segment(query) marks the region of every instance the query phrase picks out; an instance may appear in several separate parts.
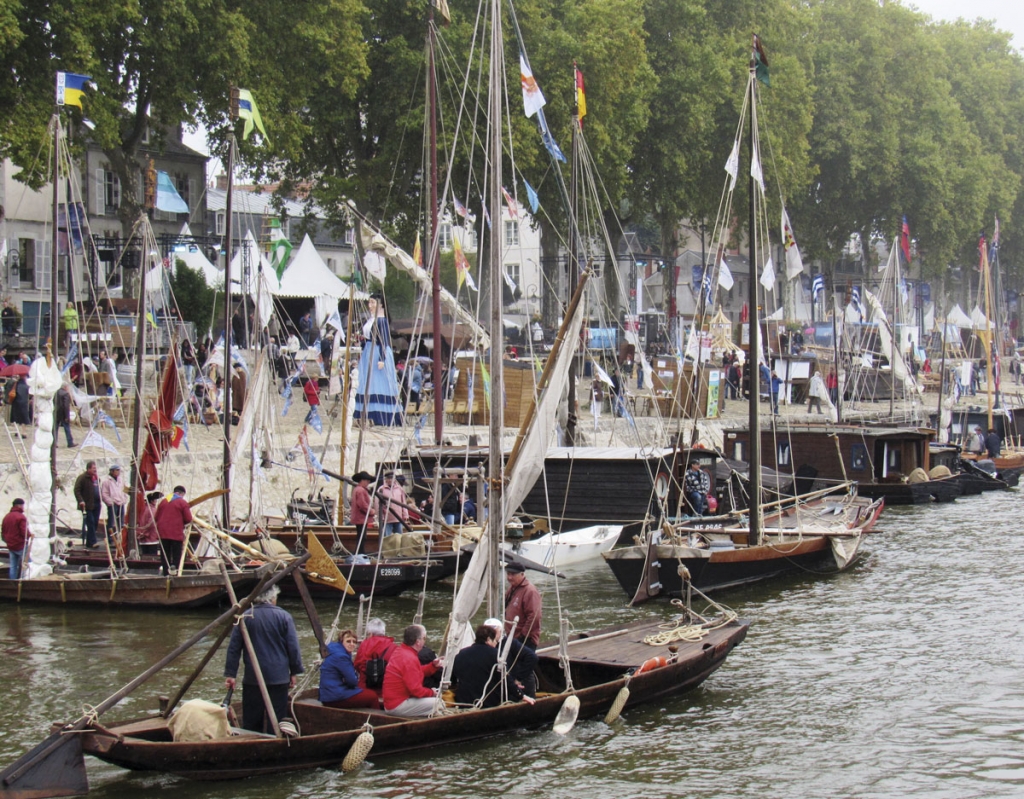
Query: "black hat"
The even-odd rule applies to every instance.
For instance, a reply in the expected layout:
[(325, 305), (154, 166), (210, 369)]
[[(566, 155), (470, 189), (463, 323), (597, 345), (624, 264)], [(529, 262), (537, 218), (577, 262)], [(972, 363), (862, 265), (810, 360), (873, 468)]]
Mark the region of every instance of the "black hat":
[(517, 574), (525, 572), (525, 567), (520, 563), (516, 561), (512, 561), (506, 564), (505, 569), (507, 573), (515, 573)]
[(368, 473), (364, 471), (360, 471), (355, 473), (352, 478), (353, 482), (358, 483), (365, 480), (368, 481), (373, 481), (373, 476)]
[(25, 504), (25, 500), (21, 498), (17, 498), (12, 501), (12, 506), (24, 506)]

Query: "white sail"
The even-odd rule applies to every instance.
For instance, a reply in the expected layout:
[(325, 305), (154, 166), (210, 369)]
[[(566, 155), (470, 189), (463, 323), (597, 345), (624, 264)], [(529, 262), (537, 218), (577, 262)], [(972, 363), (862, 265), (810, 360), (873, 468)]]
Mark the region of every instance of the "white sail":
[(49, 537), (52, 479), (50, 456), (54, 433), (54, 408), (53, 397), (61, 385), (62, 376), (54, 358), (48, 365), (46, 357), (41, 356), (32, 363), (27, 380), (30, 394), (35, 398), (35, 416), (36, 424), (34, 438), (30, 453), (29, 473), (30, 495), (26, 514), (31, 541), (24, 576), (28, 578), (42, 577), (52, 573), (52, 568), (49, 564), (51, 553), (51, 543)]
[[(433, 280), (430, 274), (422, 267), (406, 252), (382, 233), (361, 222), (360, 227), (360, 235), (365, 251), (383, 254), (394, 266), (410, 275), (424, 292), (430, 293), (433, 289)], [(442, 288), (440, 294), (441, 304), (457, 321), (467, 325), (472, 332), (474, 340), (473, 347), (485, 350), (490, 347), (490, 337), (474, 316), (460, 304), (450, 292)]]
[(274, 414), (271, 367), (262, 350), (258, 356), (252, 379), (245, 397), (238, 430), (233, 442), (231, 476), (231, 505), (237, 512), (248, 506), (247, 527), (251, 528), (255, 520), (264, 514), (264, 478), (260, 464), (263, 452), (273, 452), (272, 422)]
[(890, 359), (893, 372), (894, 379), (902, 382), (908, 394), (915, 393), (923, 393), (923, 388), (919, 386), (908, 369), (901, 353), (898, 348), (894, 347), (891, 326), (878, 298), (865, 288), (863, 291), (866, 302), (871, 311), (871, 319), (877, 322), (880, 345), (880, 353)]

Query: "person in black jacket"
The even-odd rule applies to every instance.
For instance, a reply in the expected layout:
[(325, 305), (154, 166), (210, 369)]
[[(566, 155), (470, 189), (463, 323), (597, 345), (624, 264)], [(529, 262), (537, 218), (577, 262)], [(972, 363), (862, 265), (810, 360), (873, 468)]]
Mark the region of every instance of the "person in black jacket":
[[(479, 702), (481, 707), (487, 708), (499, 706), (502, 702), (501, 677), (497, 667), (498, 659), (498, 636), (494, 629), (484, 624), (476, 629), (474, 644), (461, 650), (455, 657), (452, 675), (452, 680), (455, 687), (455, 700), (461, 705), (474, 705)], [(522, 697), (522, 691), (516, 684), (509, 675), (505, 679), (508, 699), (519, 701)]]
[(55, 423), (58, 428), (63, 428), (66, 436), (67, 445), (70, 449), (75, 446), (72, 435), (70, 423), (71, 419), (71, 398), (66, 386), (62, 385), (60, 389), (56, 392), (54, 409), (55, 419)]

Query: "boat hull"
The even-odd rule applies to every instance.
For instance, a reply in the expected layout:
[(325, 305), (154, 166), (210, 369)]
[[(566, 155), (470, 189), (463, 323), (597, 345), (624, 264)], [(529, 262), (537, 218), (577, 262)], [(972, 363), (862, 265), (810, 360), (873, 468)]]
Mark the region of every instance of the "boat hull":
[(898, 505), (927, 504), (934, 502), (951, 502), (961, 495), (962, 487), (957, 474), (947, 477), (916, 483), (886, 483), (864, 482), (858, 483), (857, 490), (859, 496), (875, 499), (884, 498), (887, 506)]
[[(431, 718), (409, 720), (374, 712), (325, 708), (309, 696), (294, 702), (295, 719), (302, 734), (298, 738), (282, 739), (250, 734), (204, 743), (173, 743), (163, 720), (158, 718), (88, 729), (82, 737), (83, 752), (126, 769), (169, 773), (197, 780), (226, 780), (320, 767), (337, 768), (369, 718), (375, 739), (370, 758), (397, 755), (440, 745), (448, 745), (552, 724), (568, 695), (562, 692), (539, 696), (535, 704), (512, 703), (489, 709), (462, 711)], [(680, 642), (675, 662), (630, 676), (627, 708), (693, 690), (723, 664), (729, 652), (745, 638), (749, 623), (736, 619), (712, 631), (699, 642)], [(632, 665), (571, 656), (581, 719), (605, 714), (627, 682), (626, 671)], [(629, 637), (616, 647), (620, 651), (644, 649), (649, 657), (670, 654), (666, 646), (642, 645), (642, 638), (661, 629), (656, 621), (629, 626), (621, 635)], [(542, 656), (538, 667), (541, 690), (562, 679), (556, 651)], [(583, 648), (592, 645), (585, 635), (576, 639)], [(592, 634), (595, 640), (609, 633), (598, 631)]]
[(622, 525), (598, 525), (560, 533), (552, 533), (513, 545), (512, 550), (523, 557), (548, 567), (558, 567), (597, 559), (617, 542), (622, 531)]

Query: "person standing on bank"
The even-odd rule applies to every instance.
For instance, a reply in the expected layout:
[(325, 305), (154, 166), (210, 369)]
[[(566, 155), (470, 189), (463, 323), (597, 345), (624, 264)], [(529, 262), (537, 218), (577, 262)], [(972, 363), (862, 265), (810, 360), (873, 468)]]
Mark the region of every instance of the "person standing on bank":
[[(289, 689), (295, 686), (295, 676), (304, 672), (294, 618), (286, 611), (277, 607), (278, 587), (274, 585), (255, 598), (251, 608), (243, 613), (231, 634), (224, 673), (226, 687), (235, 689), (240, 656), (245, 666), (242, 700), (242, 725), (244, 729), (259, 732), (273, 732), (259, 686), (257, 671), (261, 674), (277, 720), (281, 721), (288, 712)], [(253, 662), (243, 637), (241, 625), (245, 625), (257, 662)]]
[(172, 498), (159, 504), (155, 517), (163, 558), (163, 570), (166, 575), (173, 575), (177, 570), (181, 559), (185, 538), (185, 525), (193, 521), (189, 504), (184, 498), (187, 489), (179, 485), (174, 488)]
[(54, 400), (54, 415), (55, 427), (64, 430), (68, 448), (75, 447), (70, 425), (71, 417), (71, 397), (66, 384), (61, 386), (56, 393)]
[(128, 501), (120, 466), (115, 464), (110, 467), (108, 477), (103, 480), (100, 486), (100, 497), (108, 512), (107, 527), (107, 533), (108, 537), (119, 534), (123, 526), (124, 518), (124, 511)]
[(20, 579), (28, 535), (27, 519), (24, 512), (25, 500), (18, 498), (13, 501), (11, 509), (4, 517), (0, 526), (0, 536), (7, 546), (9, 554), (9, 579), (14, 580)]
[(540, 635), (542, 615), (542, 599), (536, 587), (528, 581), (525, 575), (525, 567), (516, 560), (505, 566), (508, 589), (505, 596), (505, 620), (506, 628), (514, 639), (532, 650), (536, 650)]
[(86, 471), (76, 479), (73, 491), (79, 509), (83, 514), (83, 544), (89, 548), (97, 546), (97, 527), (102, 504), (100, 498), (100, 492), (97, 466), (95, 461), (88, 461), (86, 465)]
[(820, 371), (816, 371), (812, 377), (809, 384), (808, 394), (809, 398), (808, 403), (808, 413), (810, 413), (812, 408), (816, 408), (818, 414), (822, 414), (822, 400), (828, 398), (828, 393)]

